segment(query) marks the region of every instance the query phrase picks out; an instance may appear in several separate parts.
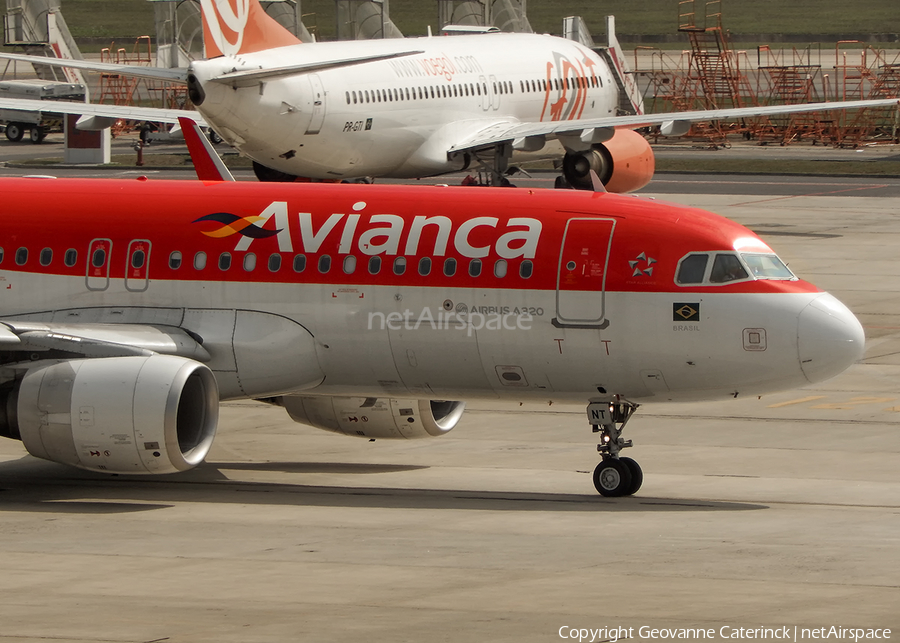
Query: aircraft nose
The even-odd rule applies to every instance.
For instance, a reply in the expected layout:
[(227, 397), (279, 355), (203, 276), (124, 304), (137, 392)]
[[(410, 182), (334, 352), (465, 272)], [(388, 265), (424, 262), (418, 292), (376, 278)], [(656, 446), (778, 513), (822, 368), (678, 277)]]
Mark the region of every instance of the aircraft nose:
[(850, 310), (832, 295), (825, 293), (810, 302), (800, 313), (798, 328), (798, 342), (800, 366), (809, 382), (815, 383), (834, 377), (862, 358), (864, 353), (865, 343), (864, 331), (860, 323)]

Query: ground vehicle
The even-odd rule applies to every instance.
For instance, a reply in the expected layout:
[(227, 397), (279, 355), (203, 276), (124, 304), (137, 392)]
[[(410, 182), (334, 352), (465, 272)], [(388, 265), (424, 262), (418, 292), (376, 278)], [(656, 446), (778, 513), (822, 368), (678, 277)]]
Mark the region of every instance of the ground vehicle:
[(20, 141), (27, 134), (32, 143), (40, 143), (49, 132), (63, 132), (63, 114), (53, 111), (52, 102), (61, 100), (85, 102), (85, 87), (80, 84), (34, 79), (20, 80), (0, 80), (0, 96), (7, 98), (41, 100), (48, 101), (47, 111), (0, 109), (0, 123), (4, 126), (7, 139), (14, 142)]

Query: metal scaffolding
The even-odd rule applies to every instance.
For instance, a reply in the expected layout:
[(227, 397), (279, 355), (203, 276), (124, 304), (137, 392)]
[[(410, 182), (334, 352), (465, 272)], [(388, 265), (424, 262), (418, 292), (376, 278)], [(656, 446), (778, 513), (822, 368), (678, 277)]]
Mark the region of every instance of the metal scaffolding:
[[(735, 51), (722, 24), (721, 0), (702, 0), (699, 12), (695, 0), (678, 0), (678, 30), (686, 35), (691, 49), (676, 54), (640, 47), (635, 50), (635, 68), (644, 88), (644, 103), (649, 112), (660, 112), (900, 97), (900, 54), (889, 56), (885, 50), (876, 49), (857, 41), (843, 41), (836, 44), (833, 68), (823, 65), (822, 49), (776, 50), (768, 46), (759, 46), (752, 62), (745, 51)], [(762, 143), (788, 144), (799, 141), (853, 147), (872, 141), (898, 142), (900, 111), (895, 107), (854, 110), (834, 110), (718, 123), (692, 128), (687, 139), (725, 145), (728, 135), (738, 135)]]

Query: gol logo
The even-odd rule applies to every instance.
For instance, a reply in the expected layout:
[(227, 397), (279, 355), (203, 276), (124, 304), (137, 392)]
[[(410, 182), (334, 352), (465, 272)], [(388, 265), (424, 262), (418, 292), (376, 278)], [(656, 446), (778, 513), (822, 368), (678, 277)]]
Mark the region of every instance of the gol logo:
[[(222, 54), (227, 56), (239, 54), (243, 40), (244, 31), (248, 23), (249, 17), (251, 0), (234, 0), (234, 8), (229, 0), (200, 0), (202, 13), (210, 36)], [(213, 52), (207, 52), (207, 55), (212, 56)]]

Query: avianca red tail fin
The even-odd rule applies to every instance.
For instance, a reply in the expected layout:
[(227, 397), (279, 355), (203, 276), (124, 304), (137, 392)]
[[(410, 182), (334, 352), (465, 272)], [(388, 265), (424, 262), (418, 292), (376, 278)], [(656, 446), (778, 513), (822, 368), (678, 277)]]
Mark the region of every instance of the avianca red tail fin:
[(203, 181), (215, 182), (220, 181), (235, 181), (234, 177), (226, 167), (222, 159), (216, 152), (209, 141), (204, 135), (195, 121), (185, 117), (179, 117), (178, 120), (180, 125), (199, 179)]
[(204, 41), (207, 58), (255, 52), (285, 46), (299, 44), (301, 41), (268, 15), (257, 0), (201, 0), (201, 8), (204, 30)]

